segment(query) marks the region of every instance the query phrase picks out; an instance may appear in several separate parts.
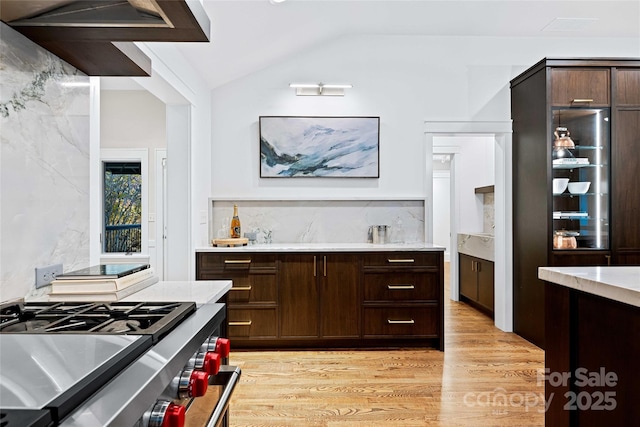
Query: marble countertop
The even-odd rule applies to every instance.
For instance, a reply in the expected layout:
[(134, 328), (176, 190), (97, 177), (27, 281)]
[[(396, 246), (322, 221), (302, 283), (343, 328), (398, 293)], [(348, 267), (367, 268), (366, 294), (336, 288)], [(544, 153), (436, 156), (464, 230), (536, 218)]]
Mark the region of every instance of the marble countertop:
[(155, 302), (159, 301), (178, 302), (196, 302), (197, 307), (204, 304), (217, 302), (222, 297), (231, 289), (232, 284), (232, 280), (213, 280), (211, 281), (162, 281), (148, 287), (122, 299), (121, 301), (134, 301)]
[(495, 236), (488, 233), (468, 232), (470, 233), (458, 233), (457, 240), (458, 252), (464, 254), (494, 262), (495, 260)]
[(542, 280), (613, 300), (635, 306), (640, 308), (640, 266), (612, 266), (610, 267), (540, 267), (538, 271), (538, 277)]
[(399, 251), (445, 251), (444, 247), (439, 246), (428, 243), (379, 244), (363, 243), (276, 243), (272, 244), (261, 244), (233, 247), (202, 247), (196, 248), (196, 252), (226, 252), (230, 251), (243, 252), (318, 252), (324, 251), (331, 252), (376, 252)]

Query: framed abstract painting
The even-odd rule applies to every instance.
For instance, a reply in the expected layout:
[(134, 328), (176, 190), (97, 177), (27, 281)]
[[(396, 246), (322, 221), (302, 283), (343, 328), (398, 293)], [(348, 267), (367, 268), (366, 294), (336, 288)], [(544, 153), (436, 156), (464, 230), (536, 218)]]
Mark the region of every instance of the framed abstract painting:
[(379, 178), (379, 139), (380, 117), (315, 117), (293, 116), (259, 116), (260, 149), (260, 178), (319, 177), (362, 178)]

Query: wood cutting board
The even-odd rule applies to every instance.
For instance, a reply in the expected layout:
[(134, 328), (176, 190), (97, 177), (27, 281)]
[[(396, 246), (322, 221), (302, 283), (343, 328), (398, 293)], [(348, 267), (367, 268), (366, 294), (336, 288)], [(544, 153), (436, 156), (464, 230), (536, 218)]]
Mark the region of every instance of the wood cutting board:
[(248, 243), (248, 238), (220, 238), (216, 239), (212, 239), (212, 245), (215, 246), (246, 246)]

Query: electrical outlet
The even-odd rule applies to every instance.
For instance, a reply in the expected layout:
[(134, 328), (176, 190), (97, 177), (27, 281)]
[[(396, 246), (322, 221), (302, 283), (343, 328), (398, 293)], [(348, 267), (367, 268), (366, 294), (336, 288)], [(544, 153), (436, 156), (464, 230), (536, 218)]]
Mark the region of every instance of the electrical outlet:
[(63, 264), (56, 264), (51, 266), (43, 267), (35, 267), (36, 277), (36, 281), (35, 285), (36, 289), (49, 285), (56, 277), (57, 275), (61, 275), (63, 272)]

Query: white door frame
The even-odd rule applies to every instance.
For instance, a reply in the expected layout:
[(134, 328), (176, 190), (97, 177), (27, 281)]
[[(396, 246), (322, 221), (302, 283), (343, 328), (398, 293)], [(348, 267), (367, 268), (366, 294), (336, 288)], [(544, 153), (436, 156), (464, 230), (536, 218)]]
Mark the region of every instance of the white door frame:
[(165, 246), (167, 231), (166, 223), (167, 201), (167, 176), (166, 171), (167, 153), (166, 149), (155, 149), (155, 198), (156, 204), (155, 208), (156, 216), (155, 230), (156, 242), (156, 274), (161, 282), (166, 276), (167, 255), (166, 244)]
[[(504, 331), (513, 332), (513, 274), (512, 243), (513, 239), (512, 226), (512, 161), (512, 121), (479, 122), (425, 121), (425, 133), (427, 148), (426, 160), (429, 165), (432, 160), (434, 145), (434, 137), (464, 135), (493, 135), (495, 140), (495, 287), (495, 295), (494, 306), (495, 326)], [(451, 250), (450, 290), (452, 299), (457, 299), (459, 294), (457, 263), (458, 255), (456, 238), (458, 231), (459, 206), (454, 197), (451, 224), (452, 241)], [(425, 167), (425, 181), (431, 184), (426, 188), (432, 188), (432, 167)], [(431, 196), (428, 207), (429, 213), (427, 218), (433, 218), (433, 202)], [(455, 182), (455, 155), (452, 164), (452, 178)], [(427, 226), (429, 230), (429, 235), (432, 236), (432, 219)]]
[[(449, 181), (448, 189), (449, 197), (449, 221), (451, 221), (451, 214), (453, 211), (453, 197), (454, 191), (453, 182), (451, 178), (452, 176), (451, 166), (449, 170), (441, 170), (433, 171), (433, 177), (434, 181), (438, 179), (445, 179)], [(449, 223), (449, 236), (448, 251), (449, 252), (445, 251), (445, 262), (450, 262), (451, 250), (452, 245), (451, 232), (451, 226)], [(453, 165), (454, 155), (453, 153), (448, 152), (446, 153), (442, 153), (450, 156), (450, 164)], [(435, 229), (433, 232), (434, 239), (435, 237)], [(435, 202), (435, 194), (432, 198)], [(431, 222), (435, 221), (435, 215)], [(436, 147), (434, 147), (434, 155), (435, 153)], [(435, 187), (435, 181), (434, 184)]]

